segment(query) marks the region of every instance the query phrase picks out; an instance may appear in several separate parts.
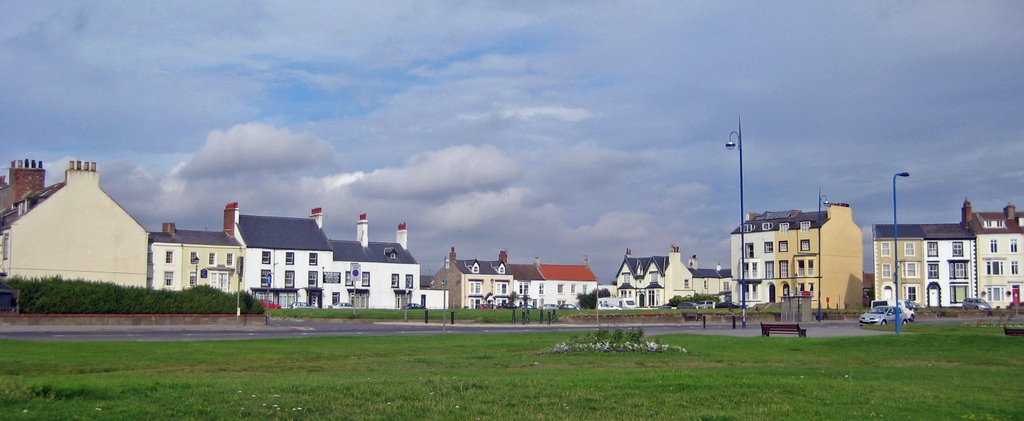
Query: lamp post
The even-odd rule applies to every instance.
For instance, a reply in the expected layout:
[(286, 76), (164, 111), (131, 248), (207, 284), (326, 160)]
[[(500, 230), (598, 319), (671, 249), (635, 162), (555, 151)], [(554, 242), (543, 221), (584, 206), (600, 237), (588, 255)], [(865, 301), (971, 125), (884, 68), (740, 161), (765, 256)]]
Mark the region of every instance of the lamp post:
[(900, 334), (902, 322), (900, 308), (899, 279), (899, 273), (900, 269), (899, 258), (897, 212), (897, 207), (896, 184), (897, 177), (909, 177), (909, 172), (901, 172), (893, 175), (892, 180), (893, 208), (894, 249), (895, 269), (894, 273), (895, 295), (895, 331), (896, 335)]
[(822, 223), (821, 209), (823, 204), (827, 208), (829, 204), (826, 195), (822, 195), (819, 186), (818, 195), (818, 225), (817, 232), (818, 238), (817, 242), (818, 256), (817, 262), (818, 270), (817, 300), (818, 308), (817, 320), (821, 322), (823, 318), (821, 299), (823, 275), (823, 268), (822, 259), (823, 255), (822, 250), (822, 243), (821, 239)]
[[(725, 145), (728, 150), (737, 149), (739, 154), (739, 175), (740, 197), (740, 209), (741, 213), (740, 224), (741, 246), (740, 244), (741, 257), (739, 270), (740, 274), (741, 299), (742, 317), (742, 328), (746, 330), (746, 324), (747, 320), (746, 315), (746, 303), (745, 262), (745, 226), (744, 192), (743, 189), (743, 165), (741, 120), (738, 119), (738, 131), (732, 131), (729, 135), (729, 140)], [(733, 135), (736, 135), (737, 142), (733, 142)]]

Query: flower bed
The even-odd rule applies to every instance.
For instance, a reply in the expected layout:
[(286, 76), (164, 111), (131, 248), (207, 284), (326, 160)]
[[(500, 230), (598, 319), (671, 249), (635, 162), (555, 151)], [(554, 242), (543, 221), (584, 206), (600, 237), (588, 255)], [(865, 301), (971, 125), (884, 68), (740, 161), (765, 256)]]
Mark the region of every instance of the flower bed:
[(642, 328), (623, 330), (618, 328), (610, 332), (606, 329), (600, 327), (596, 332), (585, 334), (581, 337), (573, 337), (566, 341), (557, 344), (546, 353), (555, 354), (590, 352), (613, 353), (642, 352), (651, 353), (674, 352), (688, 353), (685, 348), (662, 343), (656, 339), (651, 340), (644, 338), (644, 332)]

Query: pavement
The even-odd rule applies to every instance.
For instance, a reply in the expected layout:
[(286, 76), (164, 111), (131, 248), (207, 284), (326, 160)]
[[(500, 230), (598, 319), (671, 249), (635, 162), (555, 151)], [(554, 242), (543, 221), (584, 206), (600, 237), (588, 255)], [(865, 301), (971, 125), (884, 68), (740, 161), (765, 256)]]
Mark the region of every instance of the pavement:
[[(598, 326), (594, 324), (469, 324), (443, 325), (436, 323), (382, 321), (378, 322), (343, 323), (317, 320), (293, 320), (271, 319), (269, 325), (225, 326), (178, 325), (146, 326), (0, 326), (0, 339), (10, 340), (105, 341), (167, 341), (190, 340), (228, 340), (337, 336), (387, 336), (410, 335), (522, 333), (527, 332), (577, 332), (593, 330)], [(749, 323), (745, 330), (739, 323), (734, 330), (731, 324), (709, 324), (705, 326), (698, 322), (645, 324), (641, 323), (600, 324), (609, 328), (625, 328), (642, 327), (648, 335), (672, 334), (681, 333), (749, 337), (760, 336), (759, 323)], [(859, 328), (856, 321), (801, 322), (801, 327), (807, 328), (807, 338), (843, 337), (892, 334), (887, 332)], [(944, 321), (962, 323), (963, 319)]]

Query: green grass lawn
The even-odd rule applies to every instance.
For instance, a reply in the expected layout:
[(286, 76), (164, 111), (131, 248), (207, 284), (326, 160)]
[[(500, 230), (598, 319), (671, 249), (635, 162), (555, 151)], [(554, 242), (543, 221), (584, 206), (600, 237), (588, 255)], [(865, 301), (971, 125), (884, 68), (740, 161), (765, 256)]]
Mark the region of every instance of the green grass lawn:
[(508, 419), (702, 419), (706, 420), (963, 419), (999, 420), (1024, 419), (1024, 338), (987, 334), (948, 332), (825, 339), (807, 338), (744, 338), (670, 334), (661, 340), (687, 349), (688, 353), (638, 354), (542, 354), (570, 334), (556, 333), (313, 338), (246, 341), (160, 342), (42, 342), (0, 341), (0, 418), (7, 420), (32, 419)]

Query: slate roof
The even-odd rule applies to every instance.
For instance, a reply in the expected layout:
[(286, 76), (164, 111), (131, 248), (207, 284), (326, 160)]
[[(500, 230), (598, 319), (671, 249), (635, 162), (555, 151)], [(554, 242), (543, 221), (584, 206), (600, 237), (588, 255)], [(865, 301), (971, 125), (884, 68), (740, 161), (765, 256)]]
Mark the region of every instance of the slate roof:
[(420, 289), (429, 289), (433, 287), (433, 275), (429, 274), (421, 274), (419, 280), (420, 278)]
[(272, 217), (263, 216), (239, 215), (239, 230), (248, 248), (255, 248), (330, 251), (332, 247), (326, 236), (313, 219), (307, 218)]
[[(28, 210), (26, 214), (57, 192), (66, 186), (66, 182), (60, 182), (28, 194), (25, 198), (17, 202), (28, 201)], [(8, 228), (23, 215), (18, 214), (17, 205), (13, 208), (0, 210), (0, 229), (4, 229)]]
[(544, 279), (551, 280), (582, 281), (588, 281), (597, 282), (597, 277), (587, 266), (581, 265), (567, 265), (541, 264), (540, 271), (543, 275)]
[(474, 263), (479, 263), (479, 274), (484, 275), (510, 275), (507, 263), (506, 266), (506, 274), (499, 274), (497, 271), (497, 267), (502, 263), (499, 261), (486, 261), (475, 259), (469, 259), (467, 260), (456, 260), (456, 267), (462, 274), (474, 274), (470, 269)]
[(183, 244), (195, 244), (219, 246), (240, 246), (240, 242), (222, 231), (179, 230), (173, 233), (157, 232), (149, 232), (151, 242)]
[[(819, 217), (821, 225), (828, 221), (827, 211), (822, 211), (806, 212), (798, 210), (790, 210), (788, 211), (767, 211), (755, 216), (744, 223), (747, 224), (753, 224), (753, 229), (745, 232), (761, 232), (778, 231), (780, 223), (789, 223), (789, 229), (799, 229), (800, 222), (807, 221), (811, 221), (811, 229), (815, 229), (819, 227)], [(732, 234), (740, 234), (740, 228), (738, 225), (732, 232)], [(765, 223), (771, 223), (770, 227), (766, 230), (763, 225)]]
[(718, 270), (714, 269), (688, 268), (694, 278), (716, 278), (720, 279), (727, 278), (731, 278), (731, 269), (724, 269)]
[[(947, 223), (943, 224), (898, 224), (900, 238), (914, 238), (939, 240), (944, 239), (970, 239), (974, 238), (973, 233), (959, 224), (953, 223)], [(878, 224), (873, 226), (873, 237), (876, 239), (893, 238), (893, 224)]]
[[(1014, 233), (1024, 233), (1024, 229), (1019, 225), (1016, 218), (1007, 218), (1006, 214), (1002, 212), (973, 212), (970, 223), (973, 231), (979, 234), (991, 234)], [(1003, 227), (996, 227), (986, 228), (983, 221), (996, 221), (999, 220), (1004, 221)]]
[(513, 279), (525, 281), (536, 280), (543, 280), (545, 279), (535, 264), (506, 264), (506, 270), (513, 275)]
[(366, 248), (362, 247), (361, 243), (357, 241), (345, 240), (331, 240), (330, 244), (334, 252), (333, 257), (334, 261), (362, 262), (381, 263), (410, 264), (417, 264), (415, 258), (405, 249), (397, 243), (379, 242), (369, 242)]
[[(660, 273), (665, 273), (667, 269), (669, 260), (667, 256), (651, 256), (649, 257), (625, 257), (624, 261), (629, 269), (631, 274), (636, 278), (642, 278), (646, 273), (652, 262), (658, 267)], [(636, 269), (639, 262), (642, 272), (637, 273)], [(620, 274), (616, 274), (617, 279)]]

